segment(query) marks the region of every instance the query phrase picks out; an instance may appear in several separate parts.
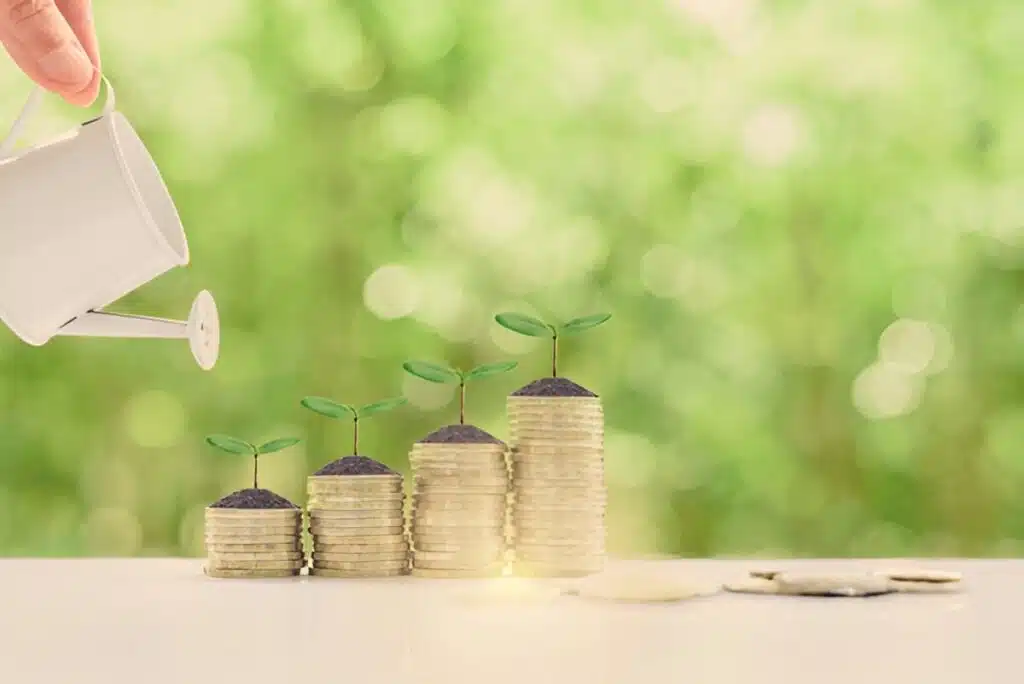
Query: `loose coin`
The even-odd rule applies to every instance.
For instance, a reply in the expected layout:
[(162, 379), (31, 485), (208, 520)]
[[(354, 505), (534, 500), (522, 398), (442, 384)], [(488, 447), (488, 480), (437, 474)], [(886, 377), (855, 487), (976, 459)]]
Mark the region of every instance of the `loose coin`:
[(952, 583), (961, 581), (962, 577), (961, 573), (955, 572), (924, 569), (907, 568), (903, 569), (893, 569), (878, 573), (894, 581), (913, 582), (942, 583)]
[(782, 572), (773, 579), (781, 593), (795, 595), (816, 596), (869, 597), (892, 593), (896, 591), (887, 578), (872, 574), (840, 576), (817, 575), (790, 573)]
[(600, 574), (592, 576), (567, 589), (566, 593), (584, 598), (633, 603), (654, 603), (675, 602), (710, 596), (719, 592), (717, 588), (701, 585), (675, 578), (650, 576), (646, 573), (615, 576)]
[(963, 588), (960, 582), (913, 581), (890, 580), (890, 584), (897, 592), (906, 593), (926, 593), (930, 594), (945, 593), (959, 593)]

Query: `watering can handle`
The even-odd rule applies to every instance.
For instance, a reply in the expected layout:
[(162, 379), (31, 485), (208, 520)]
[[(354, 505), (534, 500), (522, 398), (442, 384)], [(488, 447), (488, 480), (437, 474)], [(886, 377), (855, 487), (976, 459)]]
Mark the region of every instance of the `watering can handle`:
[[(40, 86), (36, 86), (33, 90), (7, 135), (0, 143), (0, 160), (16, 156), (11, 150), (21, 137), (24, 128), (40, 106), (43, 98), (47, 91)], [(115, 111), (116, 101), (114, 91), (107, 77), (101, 76), (106, 88), (106, 96), (101, 116), (105, 116)]]

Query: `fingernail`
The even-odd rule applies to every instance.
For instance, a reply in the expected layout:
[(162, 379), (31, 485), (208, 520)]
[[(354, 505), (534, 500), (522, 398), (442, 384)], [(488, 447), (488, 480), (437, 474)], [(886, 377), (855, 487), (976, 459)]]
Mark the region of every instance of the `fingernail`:
[(67, 44), (40, 58), (37, 64), (47, 77), (58, 83), (69, 86), (83, 88), (89, 84), (93, 75), (94, 67), (85, 52), (75, 44)]

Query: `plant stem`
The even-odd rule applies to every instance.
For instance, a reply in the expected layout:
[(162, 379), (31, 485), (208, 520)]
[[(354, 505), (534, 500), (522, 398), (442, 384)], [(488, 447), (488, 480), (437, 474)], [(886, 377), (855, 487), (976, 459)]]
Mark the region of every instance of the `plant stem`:
[(359, 434), (359, 422), (358, 417), (354, 419), (354, 441), (353, 454), (358, 456)]
[(258, 490), (258, 452), (254, 452), (253, 454), (254, 460), (253, 488)]
[(557, 334), (554, 334), (552, 338), (553, 342), (552, 347), (552, 377), (557, 377), (557, 363), (558, 343), (558, 339)]
[(466, 385), (465, 380), (460, 381), (460, 424), (465, 424), (465, 407)]

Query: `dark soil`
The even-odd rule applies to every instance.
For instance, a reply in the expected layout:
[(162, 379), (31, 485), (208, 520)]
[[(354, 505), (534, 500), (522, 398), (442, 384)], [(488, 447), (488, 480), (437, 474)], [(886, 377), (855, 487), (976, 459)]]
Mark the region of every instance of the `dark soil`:
[(537, 380), (513, 392), (511, 396), (540, 397), (597, 397), (598, 395), (564, 377), (552, 377)]
[(459, 424), (442, 427), (418, 441), (422, 443), (484, 443), (503, 444), (503, 442), (480, 428), (471, 425)]
[(356, 455), (350, 455), (333, 461), (325, 465), (313, 474), (317, 476), (348, 476), (371, 475), (394, 475), (399, 474), (387, 466), (369, 457)]
[(213, 503), (210, 507), (215, 508), (244, 509), (293, 509), (298, 507), (283, 497), (269, 490), (248, 488), (234, 492)]

